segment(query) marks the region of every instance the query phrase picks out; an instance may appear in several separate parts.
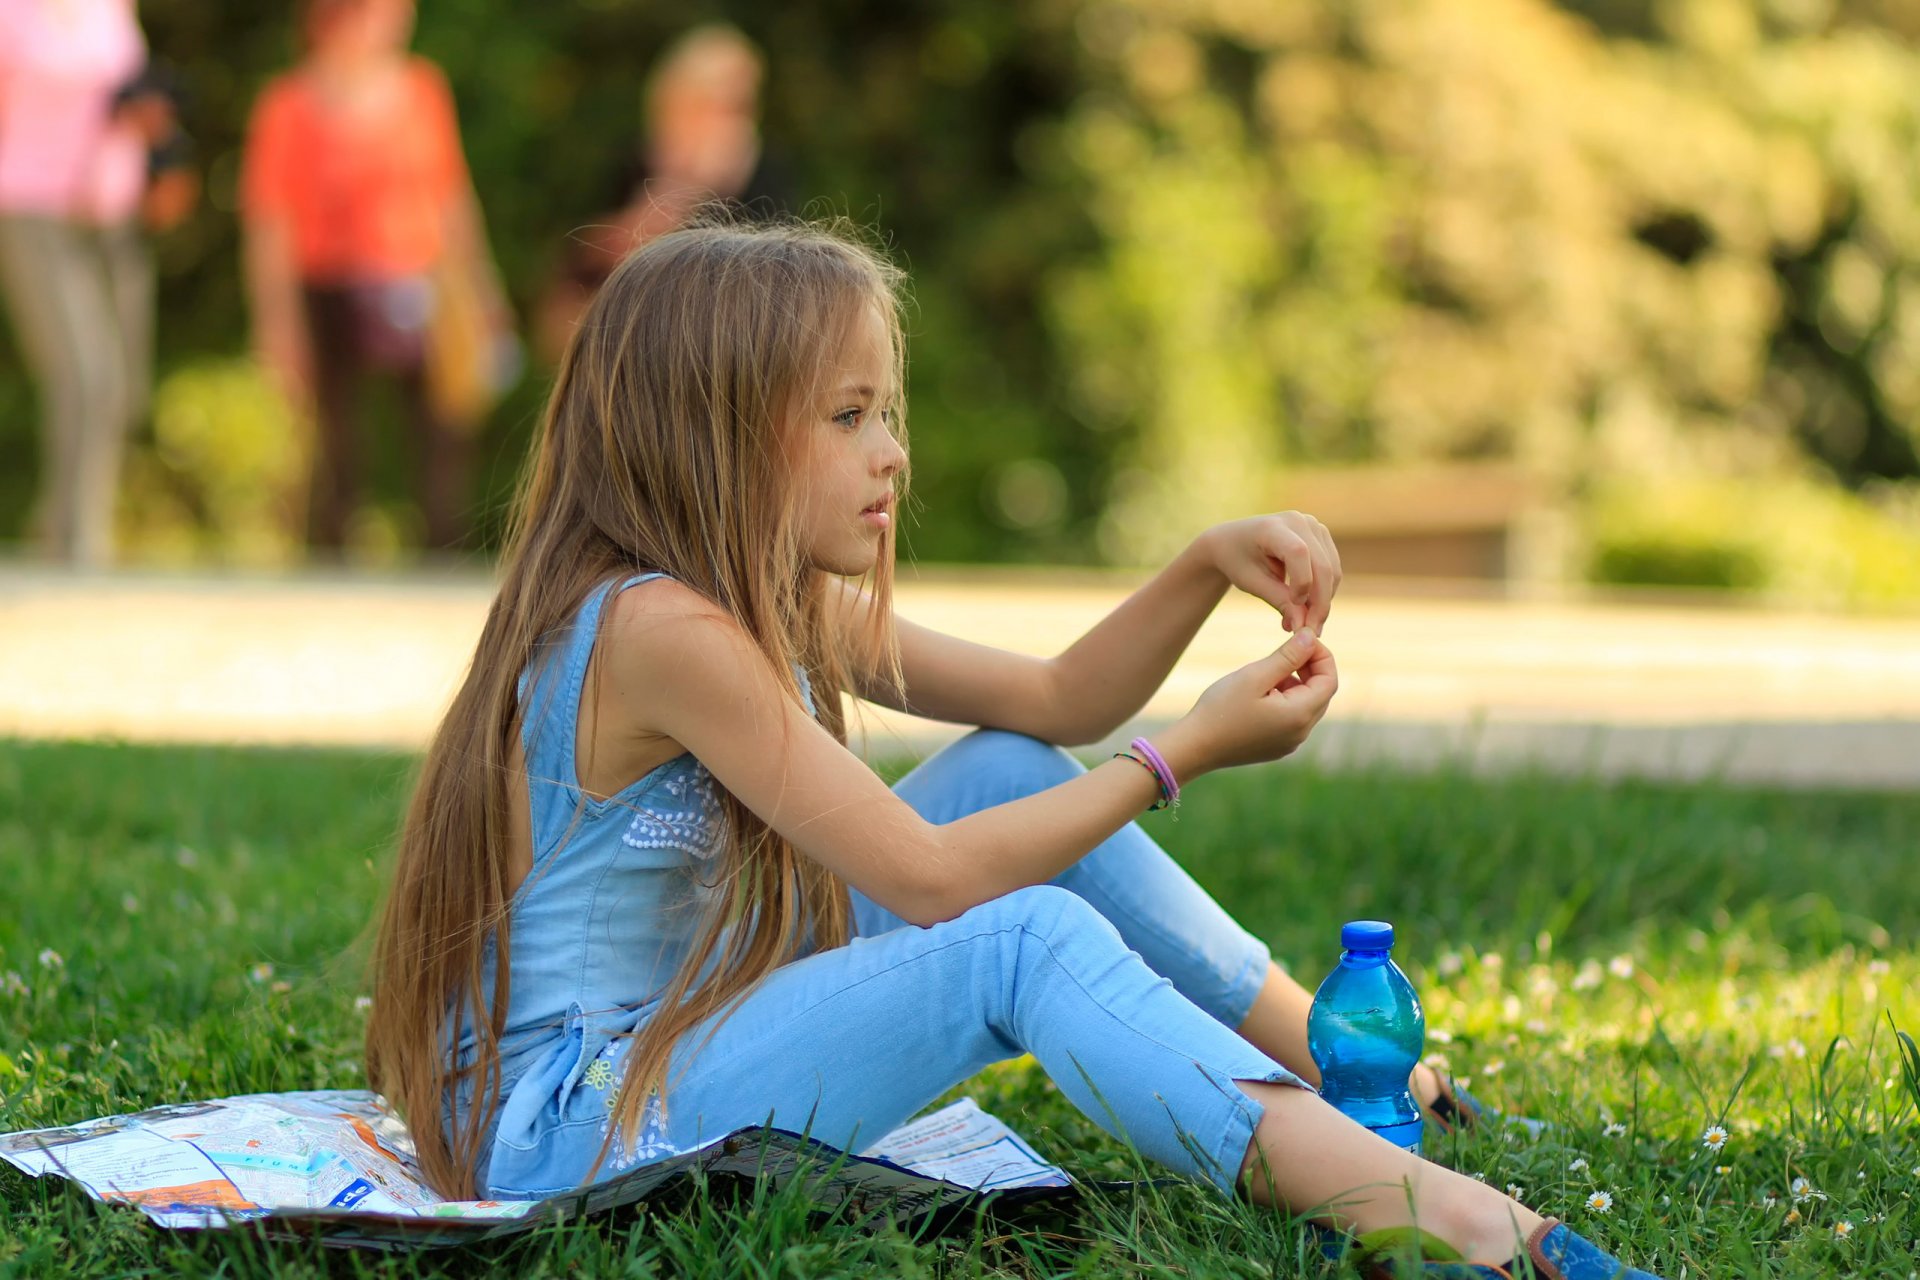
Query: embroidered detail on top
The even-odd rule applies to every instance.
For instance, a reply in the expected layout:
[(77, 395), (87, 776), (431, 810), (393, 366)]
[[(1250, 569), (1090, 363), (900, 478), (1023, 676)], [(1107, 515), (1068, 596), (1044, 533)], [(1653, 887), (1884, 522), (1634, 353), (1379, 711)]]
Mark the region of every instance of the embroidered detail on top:
[(609, 1146), (609, 1162), (615, 1170), (624, 1170), (639, 1163), (677, 1154), (680, 1150), (667, 1139), (664, 1101), (657, 1089), (649, 1095), (642, 1109), (638, 1140), (628, 1145), (621, 1125), (616, 1124), (614, 1117), (620, 1102), (621, 1088), (613, 1085), (614, 1065), (622, 1059), (629, 1043), (623, 1040), (609, 1045), (589, 1066), (583, 1078), (592, 1087), (605, 1091), (606, 1118), (599, 1129), (603, 1137), (611, 1136)]
[(636, 804), (635, 812), (622, 839), (629, 847), (649, 849), (676, 848), (702, 860), (712, 858), (717, 851), (722, 810), (715, 780), (705, 766), (694, 760), (690, 767), (676, 769)]
[(610, 1162), (616, 1170), (624, 1170), (644, 1161), (651, 1161), (678, 1154), (679, 1148), (669, 1141), (666, 1135), (666, 1121), (663, 1099), (658, 1092), (651, 1093), (643, 1107), (639, 1138), (629, 1146), (626, 1142), (620, 1125), (614, 1124), (612, 1117), (617, 1101), (617, 1093), (609, 1096), (609, 1116), (601, 1131), (604, 1137), (611, 1127)]

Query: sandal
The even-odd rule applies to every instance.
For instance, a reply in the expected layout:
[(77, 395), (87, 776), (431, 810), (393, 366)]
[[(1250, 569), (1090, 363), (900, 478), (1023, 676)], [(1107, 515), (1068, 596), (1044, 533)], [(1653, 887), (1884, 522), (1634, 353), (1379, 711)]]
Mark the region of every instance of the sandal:
[(1479, 1127), (1486, 1108), (1461, 1085), (1457, 1083), (1448, 1075), (1435, 1070), (1434, 1077), (1438, 1090), (1436, 1097), (1423, 1109), (1426, 1117), (1443, 1134), (1451, 1134), (1458, 1130), (1472, 1130)]
[[(1517, 1280), (1529, 1276), (1536, 1280), (1660, 1280), (1651, 1273), (1627, 1266), (1558, 1220), (1548, 1217), (1525, 1240), (1522, 1253), (1505, 1265), (1473, 1264), (1462, 1261), (1457, 1250), (1418, 1228), (1385, 1229), (1355, 1237), (1318, 1227), (1323, 1255), (1334, 1262), (1349, 1256), (1368, 1280)], [(1403, 1260), (1417, 1249), (1420, 1260), (1415, 1264)]]
[(1526, 1117), (1506, 1115), (1494, 1110), (1473, 1096), (1464, 1084), (1436, 1070), (1434, 1076), (1439, 1091), (1434, 1100), (1423, 1108), (1424, 1117), (1444, 1136), (1459, 1131), (1472, 1131), (1484, 1125), (1510, 1124), (1520, 1127), (1531, 1137), (1537, 1137), (1549, 1127), (1548, 1122)]

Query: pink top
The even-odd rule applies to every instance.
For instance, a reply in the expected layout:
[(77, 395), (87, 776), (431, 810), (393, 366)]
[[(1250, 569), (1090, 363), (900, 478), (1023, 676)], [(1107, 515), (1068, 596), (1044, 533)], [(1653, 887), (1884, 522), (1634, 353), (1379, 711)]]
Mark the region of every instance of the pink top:
[(145, 183), (147, 150), (139, 136), (110, 126), (113, 93), (142, 69), (147, 47), (136, 19), (132, 0), (0, 0), (0, 214), (39, 214), (105, 224), (123, 221), (135, 212)]

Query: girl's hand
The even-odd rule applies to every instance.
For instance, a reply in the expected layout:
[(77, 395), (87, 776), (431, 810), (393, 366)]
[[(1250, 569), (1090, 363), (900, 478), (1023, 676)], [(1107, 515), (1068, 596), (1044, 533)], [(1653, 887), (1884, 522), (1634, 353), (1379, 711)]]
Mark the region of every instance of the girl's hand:
[(1297, 631), (1303, 626), (1317, 633), (1323, 631), (1341, 575), (1339, 555), (1328, 529), (1312, 516), (1295, 510), (1224, 523), (1207, 530), (1200, 538), (1215, 565), (1234, 586), (1276, 607), (1285, 630)]
[(1219, 768), (1280, 759), (1300, 747), (1323, 716), (1339, 682), (1334, 657), (1310, 628), (1301, 628), (1273, 654), (1237, 670), (1213, 684), (1201, 696), (1191, 712), (1159, 735), (1155, 743), (1181, 782)]
[(305, 412), (311, 407), (313, 384), (313, 357), (307, 337), (296, 322), (281, 321), (260, 324), (256, 334), (256, 350), (258, 359), (289, 404), (297, 412)]

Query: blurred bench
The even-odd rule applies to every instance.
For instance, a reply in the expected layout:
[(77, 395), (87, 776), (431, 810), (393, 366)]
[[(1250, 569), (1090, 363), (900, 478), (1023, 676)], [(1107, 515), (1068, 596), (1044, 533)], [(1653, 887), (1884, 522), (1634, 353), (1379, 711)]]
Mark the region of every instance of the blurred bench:
[(1310, 512), (1328, 526), (1339, 545), (1344, 573), (1374, 576), (1506, 581), (1518, 572), (1519, 545), (1526, 519), (1540, 502), (1540, 485), (1514, 463), (1490, 462), (1287, 469), (1279, 476), (1275, 492), (1280, 508)]

